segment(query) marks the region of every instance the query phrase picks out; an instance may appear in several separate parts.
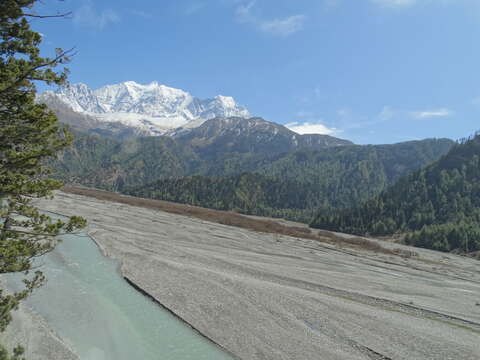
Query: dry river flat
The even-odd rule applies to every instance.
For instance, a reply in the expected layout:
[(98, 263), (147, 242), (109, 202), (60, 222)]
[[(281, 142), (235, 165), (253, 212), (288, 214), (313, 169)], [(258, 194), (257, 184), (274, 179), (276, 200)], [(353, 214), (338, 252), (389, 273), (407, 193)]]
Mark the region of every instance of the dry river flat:
[[(124, 277), (207, 337), (241, 359), (303, 360), (366, 359), (467, 359), (480, 360), (480, 263), (472, 259), (415, 248), (416, 255), (410, 257), (277, 234), (261, 233), (186, 216), (68, 193), (58, 193), (53, 201), (42, 200), (38, 203), (42, 209), (66, 215), (79, 215), (89, 219), (89, 232), (106, 256), (121, 260), (121, 270)], [(386, 248), (403, 248), (385, 242)]]

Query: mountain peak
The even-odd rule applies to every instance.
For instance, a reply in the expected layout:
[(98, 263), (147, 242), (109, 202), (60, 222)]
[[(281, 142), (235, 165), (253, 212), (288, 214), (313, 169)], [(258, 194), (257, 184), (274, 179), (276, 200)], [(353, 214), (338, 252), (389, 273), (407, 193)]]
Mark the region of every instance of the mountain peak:
[(226, 107), (231, 108), (232, 108), (236, 106), (235, 100), (232, 98), (234, 97), (218, 95), (214, 98), (218, 101), (223, 105)]
[(248, 118), (250, 114), (247, 109), (237, 104), (233, 97), (219, 95), (212, 99), (199, 99), (180, 89), (172, 88), (154, 81), (148, 84), (140, 84), (134, 81), (128, 81), (111, 85), (106, 85), (96, 90), (90, 89), (87, 85), (80, 83), (67, 85), (54, 92), (48, 91), (39, 96), (39, 101), (50, 105), (62, 103), (73, 111), (91, 116), (97, 120), (109, 123), (121, 123), (129, 127), (137, 128), (152, 135), (157, 135), (169, 130), (181, 127), (192, 127), (197, 126), (207, 120), (217, 117), (228, 117), (233, 116)]
[(293, 132), (282, 125), (257, 117), (248, 118), (232, 117), (224, 118), (219, 117), (209, 120), (197, 127), (190, 129), (181, 129), (170, 134), (174, 138), (181, 143), (188, 144), (201, 153), (210, 156), (221, 156), (227, 153), (281, 153), (303, 149), (311, 149), (318, 150), (338, 146), (353, 145), (350, 141), (336, 138), (326, 135), (301, 135)]

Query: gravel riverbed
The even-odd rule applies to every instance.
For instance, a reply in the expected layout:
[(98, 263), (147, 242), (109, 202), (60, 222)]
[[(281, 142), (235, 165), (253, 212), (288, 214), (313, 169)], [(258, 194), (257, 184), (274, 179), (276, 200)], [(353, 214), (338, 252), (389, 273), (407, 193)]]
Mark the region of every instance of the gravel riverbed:
[(93, 237), (105, 255), (120, 260), (123, 276), (204, 335), (241, 359), (309, 360), (316, 359), (480, 359), (480, 263), (472, 259), (420, 249), (413, 249), (419, 255), (410, 258), (344, 248), (318, 241), (250, 231), (184, 216), (71, 194), (58, 193), (53, 201), (42, 200), (38, 204), (42, 209), (66, 215), (79, 215), (87, 218), (90, 224), (89, 234)]

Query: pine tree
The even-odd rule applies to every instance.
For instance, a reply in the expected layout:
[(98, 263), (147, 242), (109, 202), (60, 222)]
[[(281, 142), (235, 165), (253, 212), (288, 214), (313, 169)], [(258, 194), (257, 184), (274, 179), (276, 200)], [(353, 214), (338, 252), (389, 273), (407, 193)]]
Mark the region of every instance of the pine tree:
[(401, 179), (395, 184), (377, 196), (353, 207), (344, 209), (337, 209), (327, 216), (320, 211), (312, 225), (324, 229), (361, 235), (391, 235), (395, 233), (405, 234), (405, 241), (411, 245), (443, 251), (454, 251), (460, 253), (467, 253), (475, 256), (480, 249), (480, 135), (476, 135), (455, 145), (451, 151), (437, 161), (421, 170)]
[[(11, 312), (36, 288), (42, 285), (45, 279), (42, 273), (38, 271), (31, 275), (33, 260), (53, 250), (58, 241), (57, 236), (62, 233), (71, 232), (85, 225), (85, 221), (78, 217), (72, 217), (66, 222), (53, 220), (41, 213), (32, 203), (33, 199), (51, 196), (53, 190), (60, 188), (61, 182), (47, 178), (50, 171), (44, 164), (45, 160), (53, 156), (70, 143), (71, 137), (66, 130), (60, 127), (54, 114), (43, 105), (35, 103), (36, 90), (35, 82), (43, 82), (47, 84), (61, 84), (66, 81), (67, 71), (55, 71), (57, 67), (67, 62), (69, 53), (58, 48), (53, 58), (42, 57), (39, 48), (42, 39), (40, 34), (31, 29), (29, 21), (32, 17), (44, 17), (31, 13), (36, 0), (1, 0), (0, 5), (0, 274), (21, 272), (25, 274), (25, 287), (23, 291), (8, 295), (0, 288), (0, 332), (4, 331), (11, 320)], [(11, 357), (3, 348), (0, 348), (0, 359), (20, 359), (22, 352), (19, 347)]]

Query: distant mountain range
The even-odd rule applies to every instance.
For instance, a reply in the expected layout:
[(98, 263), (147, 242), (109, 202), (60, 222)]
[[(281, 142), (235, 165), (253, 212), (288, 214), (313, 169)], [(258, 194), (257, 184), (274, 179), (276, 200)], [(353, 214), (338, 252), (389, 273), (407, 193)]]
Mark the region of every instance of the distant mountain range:
[[(153, 135), (162, 135), (172, 129), (197, 127), (207, 120), (219, 117), (234, 117), (249, 118), (251, 113), (245, 108), (237, 104), (233, 98), (219, 95), (211, 99), (199, 99), (182, 90), (169, 87), (153, 82), (147, 85), (142, 85), (132, 81), (128, 81), (120, 84), (108, 85), (96, 90), (90, 89), (87, 85), (80, 83), (67, 85), (56, 91), (48, 91), (38, 96), (38, 101), (46, 104), (53, 110), (59, 113), (60, 118), (74, 127), (83, 129), (114, 130), (119, 133), (127, 134), (127, 128), (132, 134)], [(77, 121), (72, 123), (69, 118), (75, 117)]]
[(300, 135), (279, 124), (256, 117), (252, 117), (247, 109), (237, 104), (233, 98), (224, 96), (203, 100), (192, 96), (185, 91), (168, 87), (154, 82), (148, 85), (141, 85), (131, 81), (114, 85), (107, 85), (95, 91), (83, 84), (72, 84), (61, 88), (56, 92), (48, 91), (38, 96), (38, 101), (44, 103), (57, 114), (60, 121), (81, 132), (93, 133), (119, 140), (137, 136), (169, 136), (176, 139), (183, 144), (189, 143), (200, 151), (211, 153), (240, 152), (284, 152), (304, 148), (318, 149), (342, 145), (352, 145), (349, 141), (321, 134)]

